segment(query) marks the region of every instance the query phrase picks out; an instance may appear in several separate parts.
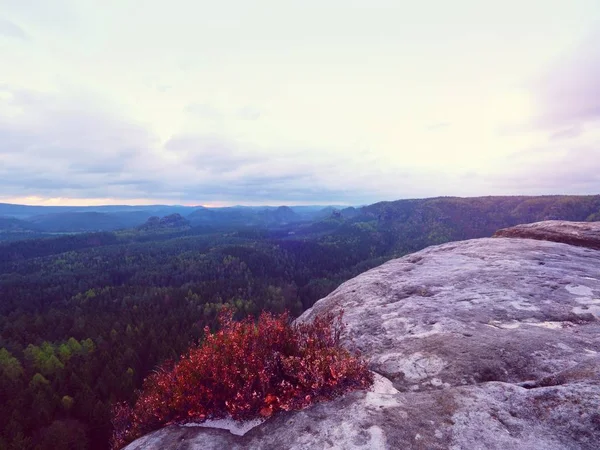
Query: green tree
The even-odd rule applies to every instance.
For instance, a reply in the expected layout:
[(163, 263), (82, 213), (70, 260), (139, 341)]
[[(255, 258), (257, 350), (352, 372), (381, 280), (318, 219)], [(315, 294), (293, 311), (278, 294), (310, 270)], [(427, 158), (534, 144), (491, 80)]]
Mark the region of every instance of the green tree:
[(23, 374), (23, 369), (21, 363), (10, 353), (4, 348), (0, 348), (0, 377), (6, 378), (12, 382), (14, 382), (21, 378)]

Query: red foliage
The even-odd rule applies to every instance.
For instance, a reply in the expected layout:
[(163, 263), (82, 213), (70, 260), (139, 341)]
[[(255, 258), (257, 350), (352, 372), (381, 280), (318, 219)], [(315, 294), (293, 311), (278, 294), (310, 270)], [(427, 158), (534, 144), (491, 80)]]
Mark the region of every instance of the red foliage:
[(224, 309), (220, 317), (221, 330), (215, 333), (205, 328), (205, 339), (200, 346), (194, 347), (171, 367), (163, 367), (148, 377), (134, 407), (119, 403), (113, 410), (114, 432), (111, 447), (120, 448), (136, 438), (151, 431), (172, 423), (196, 422), (230, 416), (237, 421), (270, 416), (279, 411), (299, 410), (319, 401), (333, 399), (345, 392), (368, 387), (374, 382), (365, 362), (342, 347), (339, 341), (343, 328), (342, 313), (316, 318), (312, 324), (292, 325), (287, 313), (278, 316), (264, 312), (256, 323), (251, 317), (237, 323), (233, 318), (232, 310)]

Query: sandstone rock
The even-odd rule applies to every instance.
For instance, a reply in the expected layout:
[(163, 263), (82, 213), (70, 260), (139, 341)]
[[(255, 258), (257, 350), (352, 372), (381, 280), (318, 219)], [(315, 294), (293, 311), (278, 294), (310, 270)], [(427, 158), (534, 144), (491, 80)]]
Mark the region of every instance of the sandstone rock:
[(591, 248), (600, 250), (600, 222), (575, 222), (553, 220), (527, 224), (519, 225), (497, 231), (493, 237), (505, 237), (524, 238), (542, 240), (565, 243), (573, 245)]
[(331, 402), (319, 404), (302, 411), (278, 415), (239, 437), (223, 430), (169, 426), (132, 443), (127, 449), (209, 449), (216, 448), (313, 449), (598, 449), (600, 439), (600, 251), (559, 243), (525, 239), (494, 239), (490, 238), (444, 244), (384, 264), (345, 283), (297, 319), (308, 322), (317, 314), (343, 307), (348, 328), (343, 340), (361, 351), (374, 371), (380, 375), (372, 392), (356, 392)]
[(159, 430), (128, 445), (127, 450), (158, 449), (170, 450), (199, 449), (274, 449), (306, 450), (311, 449), (362, 449), (369, 450), (392, 449), (525, 449), (530, 450), (597, 449), (600, 436), (600, 403), (597, 383), (581, 382), (558, 387), (544, 387), (529, 389), (506, 383), (490, 382), (485, 384), (414, 393), (380, 394), (356, 392), (328, 403), (319, 404), (300, 412), (281, 414), (240, 437), (223, 430), (173, 426)]
[(543, 241), (512, 239), (478, 239), (432, 247), (400, 259), (390, 261), (345, 283), (299, 318), (305, 320), (337, 308), (343, 308), (348, 326), (346, 338), (368, 359), (373, 370), (389, 378), (398, 389), (415, 391), (492, 381), (516, 382), (540, 378), (575, 365), (600, 349), (600, 251)]

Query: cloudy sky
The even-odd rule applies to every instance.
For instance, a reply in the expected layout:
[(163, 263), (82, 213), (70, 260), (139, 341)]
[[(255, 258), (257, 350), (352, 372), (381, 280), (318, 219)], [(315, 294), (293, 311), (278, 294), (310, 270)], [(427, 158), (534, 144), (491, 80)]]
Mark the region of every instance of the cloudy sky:
[(162, 203), (219, 205), (234, 204), (348, 204), (442, 195), (548, 194), (557, 193), (590, 194), (600, 192), (600, 2), (596, 0), (301, 0), (0, 0), (0, 201), (36, 204)]

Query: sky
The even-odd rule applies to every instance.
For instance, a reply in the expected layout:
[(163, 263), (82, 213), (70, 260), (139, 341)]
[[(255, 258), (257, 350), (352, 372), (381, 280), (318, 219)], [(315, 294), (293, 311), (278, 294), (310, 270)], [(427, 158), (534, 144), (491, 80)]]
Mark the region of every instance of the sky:
[(230, 205), (235, 204), (364, 204), (378, 201), (446, 195), (471, 196), (487, 195), (600, 194), (600, 2), (596, 0), (437, 0), (220, 0), (0, 0), (0, 202), (55, 205), (140, 204)]

